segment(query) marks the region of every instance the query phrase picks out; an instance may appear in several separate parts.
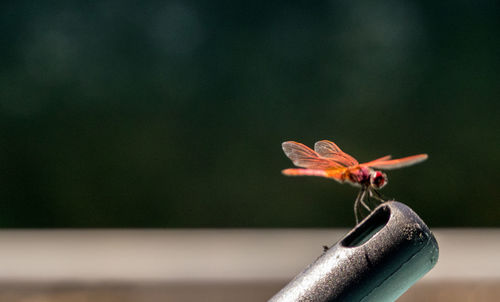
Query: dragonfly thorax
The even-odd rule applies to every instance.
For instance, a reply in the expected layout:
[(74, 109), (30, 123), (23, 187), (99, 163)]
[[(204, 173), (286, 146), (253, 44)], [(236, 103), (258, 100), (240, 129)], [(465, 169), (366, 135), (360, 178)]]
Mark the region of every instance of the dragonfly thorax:
[(350, 169), (348, 169), (348, 179), (352, 184), (357, 186), (359, 185), (363, 187), (367, 187), (370, 186), (370, 182), (372, 171), (371, 169), (367, 167), (357, 166)]
[(376, 171), (369, 168), (368, 167), (358, 166), (348, 172), (348, 179), (350, 183), (357, 186), (368, 187), (372, 187), (375, 189), (379, 189), (383, 187), (387, 184), (387, 178), (386, 174), (379, 171)]

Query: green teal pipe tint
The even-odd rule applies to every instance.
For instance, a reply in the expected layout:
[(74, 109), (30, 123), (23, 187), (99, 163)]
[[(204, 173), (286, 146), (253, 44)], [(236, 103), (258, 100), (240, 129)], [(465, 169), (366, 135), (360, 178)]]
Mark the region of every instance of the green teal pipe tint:
[(275, 302), (312, 301), (320, 302), (329, 301), (360, 301), (367, 302), (394, 301), (434, 266), (437, 262), (439, 251), (437, 241), (425, 223), (407, 206), (395, 201), (382, 204), (335, 245), (331, 247), (312, 264), (298, 275), (269, 301)]

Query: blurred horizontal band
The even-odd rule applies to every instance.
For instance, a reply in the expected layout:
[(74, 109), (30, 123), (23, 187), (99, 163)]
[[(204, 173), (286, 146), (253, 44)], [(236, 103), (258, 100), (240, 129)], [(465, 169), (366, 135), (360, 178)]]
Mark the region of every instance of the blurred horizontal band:
[[(323, 252), (322, 245), (332, 245), (346, 233), (347, 229), (180, 229), (172, 230), (13, 230), (0, 232), (0, 281), (47, 282), (94, 282), (98, 281), (121, 282), (198, 282), (213, 281), (217, 282), (242, 281), (289, 280)], [(436, 229), (434, 233), (440, 245), (440, 258), (438, 264), (424, 279), (430, 281), (455, 281), (493, 279), (500, 279), (500, 264), (498, 257), (500, 250), (500, 229)]]

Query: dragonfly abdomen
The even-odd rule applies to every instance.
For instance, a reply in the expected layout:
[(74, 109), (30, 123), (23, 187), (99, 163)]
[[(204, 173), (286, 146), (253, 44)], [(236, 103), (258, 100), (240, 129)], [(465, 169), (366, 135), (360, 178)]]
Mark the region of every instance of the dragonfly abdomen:
[(327, 173), (325, 170), (305, 169), (298, 169), (292, 168), (290, 169), (286, 169), (281, 172), (284, 174), (290, 176), (313, 176), (328, 177)]

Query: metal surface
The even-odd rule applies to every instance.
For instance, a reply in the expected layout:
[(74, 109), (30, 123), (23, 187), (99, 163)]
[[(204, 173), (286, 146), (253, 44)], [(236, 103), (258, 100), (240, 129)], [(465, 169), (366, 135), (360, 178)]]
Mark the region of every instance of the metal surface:
[(386, 202), (378, 207), (364, 220), (335, 245), (330, 248), (312, 264), (296, 277), (269, 301), (275, 302), (308, 301), (394, 301), (436, 264), (438, 257), (438, 245), (433, 235), (423, 221), (407, 206), (398, 202)]

